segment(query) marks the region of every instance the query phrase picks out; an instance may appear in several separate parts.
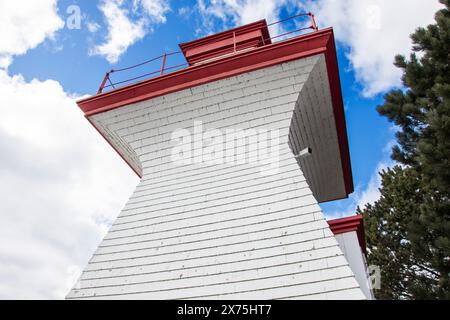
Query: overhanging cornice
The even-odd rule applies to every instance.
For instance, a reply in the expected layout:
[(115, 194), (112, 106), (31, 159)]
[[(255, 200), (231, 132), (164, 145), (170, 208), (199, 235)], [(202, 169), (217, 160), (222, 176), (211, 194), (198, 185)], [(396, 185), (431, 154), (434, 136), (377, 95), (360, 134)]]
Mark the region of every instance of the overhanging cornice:
[(327, 45), (333, 36), (332, 28), (328, 28), (317, 32), (256, 48), (252, 50), (225, 57), (221, 59), (179, 70), (174, 72), (129, 85), (107, 92), (98, 94), (91, 97), (79, 100), (77, 104), (87, 116), (117, 108), (129, 104), (134, 103), (217, 80), (277, 64), (316, 54), (327, 52)]
[(88, 98), (77, 101), (78, 105), (87, 117), (121, 107), (196, 86), (278, 64), (323, 53), (325, 56), (333, 107), (334, 118), (336, 127), (346, 194), (353, 193), (353, 184), (344, 112), (336, 52), (334, 37), (332, 27), (316, 32), (281, 41), (224, 57), (220, 59), (192, 66), (170, 73), (119, 88), (105, 93), (101, 93)]

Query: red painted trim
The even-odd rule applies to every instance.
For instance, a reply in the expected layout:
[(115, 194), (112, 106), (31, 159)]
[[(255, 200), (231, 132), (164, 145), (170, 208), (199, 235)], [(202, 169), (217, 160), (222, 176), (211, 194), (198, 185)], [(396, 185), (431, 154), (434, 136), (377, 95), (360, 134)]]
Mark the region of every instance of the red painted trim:
[(345, 189), (347, 195), (353, 192), (353, 184), (344, 112), (337, 59), (334, 37), (332, 27), (316, 32), (277, 42), (232, 55), (216, 60), (193, 66), (133, 84), (77, 101), (78, 105), (87, 117), (127, 105), (207, 83), (278, 64), (323, 53), (325, 56), (338, 139)]
[(325, 29), (321, 31), (271, 44), (202, 64), (193, 66), (133, 84), (77, 101), (79, 106), (87, 116), (111, 110), (129, 104), (138, 102), (199, 85), (282, 63), (322, 53), (326, 53), (328, 41), (332, 35), (332, 29)]
[(188, 42), (179, 44), (180, 48), (188, 48), (192, 46), (196, 46), (199, 44), (212, 42), (210, 41), (222, 38), (227, 37), (233, 34), (233, 32), (237, 32), (244, 33), (248, 31), (259, 30), (263, 30), (268, 39), (270, 37), (268, 29), (268, 26), (265, 19), (261, 19), (261, 20), (241, 26), (233, 28), (211, 35), (195, 40)]
[(271, 43), (268, 27), (265, 19), (245, 25), (189, 42), (180, 44), (179, 45), (189, 65), (192, 65), (196, 63), (221, 56), (225, 54), (230, 54), (236, 51), (246, 49), (259, 47)]
[(113, 144), (98, 128), (86, 115), (85, 117), (87, 120), (95, 129), (108, 143), (113, 149), (118, 154), (136, 174), (139, 178), (142, 178), (142, 175), (137, 172), (134, 168), (128, 161), (119, 151)]
[(337, 131), (338, 142), (341, 158), (341, 163), (346, 193), (348, 194), (352, 193), (354, 189), (351, 165), (349, 150), (345, 117), (343, 101), (340, 80), (338, 64), (334, 36), (332, 36), (327, 44), (327, 52), (325, 56), (326, 58), (327, 70), (331, 94), (332, 98), (334, 118)]
[(335, 235), (349, 232), (356, 231), (358, 237), (358, 241), (363, 252), (366, 254), (366, 246), (364, 226), (363, 219), (363, 215), (357, 215), (341, 218), (330, 220), (327, 221), (329, 225), (331, 230)]

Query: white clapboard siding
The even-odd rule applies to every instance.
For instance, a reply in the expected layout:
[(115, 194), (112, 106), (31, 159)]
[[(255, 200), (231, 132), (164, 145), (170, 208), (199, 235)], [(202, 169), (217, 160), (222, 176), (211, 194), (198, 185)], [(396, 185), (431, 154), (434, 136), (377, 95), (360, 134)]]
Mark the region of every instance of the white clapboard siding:
[[(316, 197), (332, 197), (324, 182), (339, 188), (340, 163), (336, 162), (337, 140), (328, 132), (335, 129), (334, 119), (329, 107), (331, 100), (323, 55), (317, 55), (231, 77), (94, 115), (90, 119), (114, 144), (138, 172), (143, 174), (141, 181), (67, 297), (73, 299), (364, 299), (353, 273), (328, 226), (317, 203)], [(278, 145), (262, 144), (258, 152), (279, 149), (277, 170), (267, 174), (267, 166), (253, 162), (237, 163), (195, 163), (180, 165), (172, 161), (171, 152), (177, 143), (171, 140), (173, 131), (179, 129), (193, 130), (195, 122), (201, 121), (204, 130), (218, 129), (223, 132), (227, 129), (279, 130)], [(253, 131), (239, 155), (249, 160), (258, 160), (258, 154), (250, 150), (250, 143), (259, 131)], [(311, 157), (297, 160), (293, 155), (308, 146), (314, 150)], [(201, 150), (199, 137), (192, 137), (193, 151)], [(337, 167), (334, 171), (320, 172), (323, 164)]]
[(322, 234), (317, 240), (308, 239), (303, 241), (296, 241), (286, 242), (282, 245), (277, 244), (264, 247), (258, 248), (249, 252), (245, 250), (240, 250), (229, 252), (214, 252), (210, 255), (199, 257), (191, 257), (187, 259), (181, 259), (177, 257), (173, 260), (161, 260), (133, 266), (123, 266), (112, 269), (102, 269), (98, 267), (94, 270), (85, 270), (80, 281), (102, 279), (115, 279), (113, 278), (126, 279), (141, 275), (157, 273), (163, 275), (164, 272), (180, 271), (185, 270), (193, 270), (197, 274), (199, 268), (207, 268), (211, 266), (231, 265), (238, 264), (247, 261), (257, 261), (260, 263), (268, 259), (277, 259), (306, 252), (312, 253), (312, 251), (324, 252), (329, 256), (328, 248), (336, 248), (332, 237), (324, 238)]

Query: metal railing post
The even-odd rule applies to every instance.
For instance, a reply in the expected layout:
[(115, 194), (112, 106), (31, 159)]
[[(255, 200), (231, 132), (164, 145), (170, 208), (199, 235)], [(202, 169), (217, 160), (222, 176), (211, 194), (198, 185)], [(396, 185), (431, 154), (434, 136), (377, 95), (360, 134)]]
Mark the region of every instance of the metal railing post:
[(308, 12), (308, 16), (310, 17), (311, 24), (311, 28), (315, 31), (313, 32), (317, 32), (318, 30), (316, 23), (315, 24), (314, 14), (313, 14), (310, 12)]
[(164, 52), (162, 63), (161, 71), (161, 75), (163, 75), (165, 68), (166, 58), (167, 54), (165, 53)]
[[(180, 51), (175, 52), (170, 52), (131, 66), (113, 70), (113, 69), (106, 73), (98, 90), (97, 94), (101, 94), (105, 89), (111, 87), (114, 89), (119, 85), (150, 76), (164, 75), (166, 70), (170, 73), (175, 69), (187, 65), (186, 63), (175, 66), (170, 66), (166, 68), (167, 57), (174, 54), (183, 53)], [(308, 30), (313, 30), (313, 32), (319, 32), (318, 27), (315, 21), (315, 15), (311, 12), (305, 12), (277, 21), (267, 24), (267, 27), (300, 17), (304, 17), (308, 16), (310, 21), (310, 26), (307, 26), (287, 32), (279, 34), (275, 36), (266, 38), (262, 34), (257, 46), (261, 43), (263, 45), (270, 44), (274, 39), (284, 37), (281, 39), (287, 39), (287, 35), (289, 34), (302, 32)], [(162, 58), (161, 69), (131, 78), (113, 83), (110, 76), (113, 72), (119, 72), (129, 70), (151, 62), (155, 62)], [(233, 50), (234, 54), (237, 54), (237, 38), (236, 31), (232, 31), (233, 41)], [(243, 48), (247, 48), (245, 44), (242, 44)]]
[(109, 79), (109, 76), (110, 72), (106, 72), (106, 73), (102, 82), (97, 93), (98, 94), (102, 93), (102, 92), (107, 80)]

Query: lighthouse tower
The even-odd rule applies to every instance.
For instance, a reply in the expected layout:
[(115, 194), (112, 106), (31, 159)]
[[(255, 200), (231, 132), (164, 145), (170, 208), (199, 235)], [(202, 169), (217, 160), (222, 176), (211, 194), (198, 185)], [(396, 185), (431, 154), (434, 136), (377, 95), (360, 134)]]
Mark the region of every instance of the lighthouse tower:
[[(161, 72), (156, 76), (120, 87), (109, 85), (110, 73), (106, 75), (100, 93), (77, 102), (89, 121), (141, 178), (134, 192), (89, 262), (77, 283), (68, 295), (67, 299), (364, 299), (369, 297), (326, 221), (318, 203), (347, 197), (353, 188), (345, 121), (333, 32), (332, 28), (317, 30), (312, 18), (311, 32), (272, 39), (265, 19), (180, 45), (187, 67), (174, 69), (167, 67), (171, 54), (163, 54)], [(111, 90), (102, 92), (108, 86)]]

